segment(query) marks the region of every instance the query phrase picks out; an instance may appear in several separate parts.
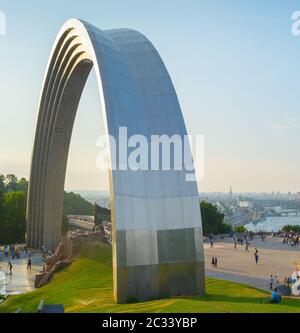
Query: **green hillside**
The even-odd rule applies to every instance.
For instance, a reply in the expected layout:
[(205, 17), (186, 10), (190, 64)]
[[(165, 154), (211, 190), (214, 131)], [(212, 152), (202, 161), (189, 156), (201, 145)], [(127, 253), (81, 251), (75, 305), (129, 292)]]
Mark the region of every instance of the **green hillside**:
[(80, 256), (76, 258), (71, 266), (56, 274), (51, 283), (43, 288), (24, 295), (12, 296), (0, 306), (0, 312), (13, 312), (20, 307), (23, 312), (35, 312), (39, 303), (43, 299), (48, 304), (64, 304), (67, 312), (104, 312), (108, 313), (119, 312), (195, 312), (204, 313), (219, 312), (223, 313), (234, 312), (300, 312), (300, 301), (286, 297), (281, 305), (266, 304), (269, 298), (268, 293), (247, 286), (215, 279), (207, 279), (206, 283), (207, 295), (203, 297), (182, 297), (134, 304), (120, 305), (114, 304), (112, 288), (111, 247), (96, 241), (85, 244)]

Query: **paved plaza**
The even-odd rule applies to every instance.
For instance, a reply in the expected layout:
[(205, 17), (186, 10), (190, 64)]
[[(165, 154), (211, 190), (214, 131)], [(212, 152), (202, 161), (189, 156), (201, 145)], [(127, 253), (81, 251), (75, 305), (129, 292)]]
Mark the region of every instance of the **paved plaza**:
[[(269, 237), (263, 243), (260, 238), (254, 240), (249, 247), (249, 253), (245, 252), (245, 246), (237, 245), (237, 250), (234, 250), (234, 244), (233, 239), (227, 239), (223, 241), (218, 241), (214, 243), (214, 247), (210, 249), (210, 243), (204, 244), (205, 254), (205, 258), (206, 276), (211, 277), (219, 278), (231, 281), (250, 285), (261, 289), (268, 290), (268, 283), (270, 275), (277, 276), (280, 283), (283, 283), (285, 278), (292, 274), (300, 263), (300, 247), (292, 248), (290, 245), (282, 244), (282, 239)], [(218, 261), (218, 268), (212, 268), (211, 261), (212, 257), (217, 257)], [(259, 259), (258, 264), (255, 263), (254, 252), (255, 247), (259, 250)]]
[(30, 291), (34, 289), (34, 283), (35, 275), (41, 271), (43, 266), (43, 262), (41, 257), (38, 253), (36, 254), (32, 254), (32, 269), (27, 271), (27, 258), (18, 259), (10, 260), (13, 266), (12, 275), (8, 274), (8, 269), (7, 260), (4, 258), (0, 263), (0, 272), (2, 272), (1, 276), (4, 277), (5, 275), (5, 280), (0, 279), (0, 294), (13, 295), (22, 293)]
[[(290, 245), (282, 244), (282, 239), (268, 237), (263, 243), (259, 237), (253, 241), (249, 248), (249, 253), (245, 253), (245, 246), (237, 245), (237, 250), (234, 250), (233, 239), (226, 239), (222, 241), (216, 241), (211, 249), (209, 243), (205, 243), (204, 247), (205, 251), (205, 258), (206, 276), (223, 279), (231, 281), (245, 284), (265, 290), (269, 288), (268, 283), (270, 274), (277, 276), (281, 284), (286, 276), (290, 276), (300, 262), (300, 246), (293, 249)], [(7, 260), (0, 261), (0, 270), (6, 275), (6, 282), (0, 281), (0, 293), (11, 295), (30, 291), (34, 289), (34, 276), (42, 270), (43, 263), (39, 252), (32, 254), (32, 271), (26, 270), (27, 258), (12, 260), (13, 268), (13, 276), (7, 275)], [(254, 252), (255, 246), (259, 251), (259, 261), (257, 266), (254, 259)], [(218, 268), (212, 268), (211, 261), (212, 257), (217, 257), (218, 261)]]

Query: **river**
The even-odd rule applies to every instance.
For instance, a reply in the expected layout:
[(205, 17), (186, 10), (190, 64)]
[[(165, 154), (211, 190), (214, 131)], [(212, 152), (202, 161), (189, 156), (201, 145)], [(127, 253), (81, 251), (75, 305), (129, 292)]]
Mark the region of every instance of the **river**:
[(255, 232), (260, 231), (273, 232), (277, 232), (281, 230), (283, 226), (288, 225), (300, 225), (300, 216), (285, 216), (283, 217), (268, 217), (263, 221), (260, 222), (256, 224), (252, 223), (247, 224), (244, 226), (248, 229), (247, 230)]

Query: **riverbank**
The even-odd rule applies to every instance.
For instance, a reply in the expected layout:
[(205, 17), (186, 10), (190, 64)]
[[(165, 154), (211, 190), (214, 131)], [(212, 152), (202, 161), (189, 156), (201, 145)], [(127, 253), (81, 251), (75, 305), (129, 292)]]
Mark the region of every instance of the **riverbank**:
[(283, 217), (268, 217), (264, 220), (260, 222), (256, 223), (249, 223), (245, 225), (248, 231), (259, 232), (259, 231), (272, 232), (277, 232), (281, 230), (284, 226), (289, 225), (300, 225), (300, 216), (285, 216)]

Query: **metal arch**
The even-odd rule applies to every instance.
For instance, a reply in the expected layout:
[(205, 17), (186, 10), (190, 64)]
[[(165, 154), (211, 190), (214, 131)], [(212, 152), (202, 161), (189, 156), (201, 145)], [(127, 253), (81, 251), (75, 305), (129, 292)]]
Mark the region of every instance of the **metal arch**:
[[(176, 93), (169, 75), (157, 51), (147, 38), (138, 32), (130, 29), (107, 30), (103, 31), (83, 21), (73, 19), (66, 22), (57, 36), (48, 64), (41, 94), (32, 159), (27, 210), (27, 243), (29, 247), (38, 248), (45, 244), (48, 248), (55, 248), (60, 240), (63, 193), (67, 160), (70, 142), (75, 116), (82, 92), (91, 69), (95, 67), (106, 133), (117, 137), (119, 127), (127, 126), (129, 135), (142, 134), (149, 138), (151, 134), (186, 135), (186, 130)], [(109, 170), (113, 231), (113, 254), (114, 292), (116, 301), (122, 303), (132, 298), (144, 300), (176, 295), (204, 294), (204, 263), (201, 220), (197, 184), (193, 182), (186, 182), (184, 170), (178, 171), (174, 169), (167, 171), (151, 171)]]

